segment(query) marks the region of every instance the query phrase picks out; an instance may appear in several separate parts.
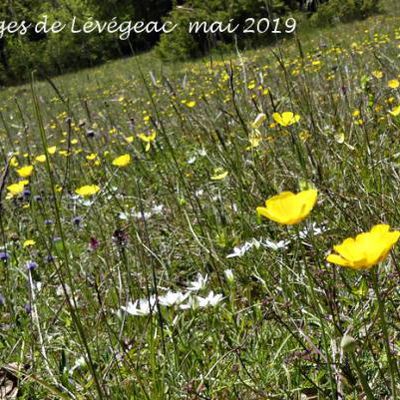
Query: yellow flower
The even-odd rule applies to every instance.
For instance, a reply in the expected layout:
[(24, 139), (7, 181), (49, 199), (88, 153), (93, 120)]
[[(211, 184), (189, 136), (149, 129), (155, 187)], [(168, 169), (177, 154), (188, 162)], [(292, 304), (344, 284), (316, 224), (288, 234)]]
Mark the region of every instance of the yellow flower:
[(388, 87), (392, 89), (396, 89), (400, 86), (400, 82), (396, 79), (395, 79), (388, 81)]
[(10, 166), (15, 168), (18, 167), (19, 163), (18, 162), (17, 157), (13, 156), (12, 157), (10, 160)]
[(43, 154), (38, 156), (34, 159), (38, 162), (42, 163), (46, 162), (46, 156)]
[(376, 225), (368, 232), (362, 233), (353, 238), (347, 238), (339, 245), (334, 246), (334, 251), (338, 254), (330, 254), (327, 258), (328, 262), (342, 266), (358, 270), (366, 270), (383, 261), (387, 256), (392, 247), (396, 244), (400, 237), (400, 231), (394, 231), (390, 232), (390, 226), (381, 224), (380, 225)]
[(372, 72), (372, 75), (377, 79), (382, 79), (384, 74), (383, 73), (382, 71), (376, 70)]
[(278, 113), (274, 113), (273, 116), (274, 121), (284, 127), (290, 126), (296, 123), (300, 120), (300, 115), (292, 113), (293, 112), (285, 112), (281, 114)]
[(85, 185), (75, 190), (75, 193), (83, 197), (88, 197), (92, 196), (96, 194), (100, 191), (100, 187), (96, 185)]
[(140, 139), (146, 143), (145, 150), (147, 152), (149, 151), (151, 147), (151, 143), (156, 139), (156, 133), (157, 132), (153, 131), (149, 134), (143, 134), (143, 133), (138, 135), (139, 139)]
[(25, 166), (17, 170), (18, 175), (23, 178), (27, 178), (30, 177), (33, 172), (33, 166), (31, 165), (27, 165), (29, 166)]
[(98, 155), (96, 154), (98, 153), (92, 153), (86, 156), (87, 161), (92, 161), (96, 159)]
[(138, 138), (147, 143), (154, 141), (156, 138), (156, 132), (154, 131), (153, 130), (151, 134), (144, 134), (142, 133), (138, 135)]
[(400, 105), (396, 107), (392, 110), (388, 112), (393, 116), (396, 117), (400, 115)]
[(252, 124), (252, 128), (255, 129), (259, 128), (265, 121), (267, 118), (265, 114), (264, 113), (260, 113), (256, 118)]
[(190, 101), (186, 103), (186, 106), (189, 108), (194, 108), (196, 105), (197, 104), (196, 101)]
[(228, 174), (228, 171), (227, 171), (222, 168), (217, 168), (214, 170), (214, 174), (211, 176), (211, 180), (216, 181), (222, 180), (226, 178)]
[(52, 147), (48, 147), (47, 150), (49, 155), (54, 155), (57, 149), (57, 147), (55, 146), (50, 146)]
[(25, 182), (21, 181), (22, 182), (15, 183), (8, 186), (7, 187), (8, 192), (13, 196), (16, 196), (22, 194), (23, 190), (24, 192)]
[(131, 162), (131, 158), (130, 154), (125, 154), (121, 156), (116, 158), (112, 161), (112, 165), (118, 167), (124, 167), (128, 166)]
[(295, 194), (291, 192), (283, 192), (265, 201), (265, 207), (257, 207), (257, 212), (258, 214), (278, 223), (286, 225), (292, 225), (297, 224), (304, 220), (309, 214), (313, 208), (317, 200), (318, 192), (314, 189), (310, 189)]
[(35, 245), (37, 243), (34, 240), (30, 239), (26, 240), (25, 240), (23, 244), (23, 248), (31, 247)]

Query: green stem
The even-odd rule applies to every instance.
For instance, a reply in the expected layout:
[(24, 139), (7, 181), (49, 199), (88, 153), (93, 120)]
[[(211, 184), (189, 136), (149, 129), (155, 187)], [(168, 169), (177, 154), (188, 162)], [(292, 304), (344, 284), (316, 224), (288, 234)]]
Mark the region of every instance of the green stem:
[(319, 308), (319, 303), (315, 295), (315, 290), (314, 279), (308, 267), (308, 265), (302, 242), (300, 235), (299, 227), (296, 225), (297, 241), (301, 249), (302, 256), (304, 263), (304, 269), (308, 280), (310, 285), (310, 292), (311, 300), (318, 318), (321, 326), (322, 336), (322, 340), (325, 352), (329, 377), (330, 384), (332, 393), (332, 398), (336, 398), (337, 391), (332, 369), (331, 364), (332, 361), (330, 355), (327, 337), (327, 334), (325, 328), (325, 321), (323, 317)]
[(390, 343), (388, 331), (388, 327), (385, 315), (384, 302), (381, 295), (379, 288), (378, 277), (377, 272), (377, 268), (374, 268), (371, 272), (372, 283), (375, 294), (377, 299), (378, 305), (378, 310), (380, 321), (381, 326), (384, 336), (385, 342), (385, 346), (387, 358), (389, 364), (389, 368), (391, 379), (392, 392), (392, 396), (393, 400), (397, 400), (396, 379), (396, 372), (398, 376), (398, 369), (395, 361), (393, 358), (390, 347)]
[(368, 400), (374, 400), (375, 398), (370, 387), (366, 378), (362, 371), (362, 370), (358, 362), (356, 356), (355, 358), (354, 353), (351, 353), (350, 356), (351, 360), (354, 365), (361, 384), (363, 390)]

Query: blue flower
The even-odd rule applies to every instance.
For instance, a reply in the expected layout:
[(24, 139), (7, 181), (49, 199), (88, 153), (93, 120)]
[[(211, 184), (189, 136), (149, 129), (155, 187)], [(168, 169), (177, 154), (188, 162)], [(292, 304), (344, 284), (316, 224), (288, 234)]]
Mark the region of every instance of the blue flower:
[(26, 268), (31, 271), (35, 270), (38, 266), (38, 264), (37, 263), (33, 261), (29, 261), (28, 263), (27, 261)]
[(10, 258), (8, 253), (6, 252), (0, 252), (0, 261), (4, 262), (5, 263), (7, 262), (9, 258)]
[(82, 217), (78, 216), (77, 216), (73, 218), (72, 222), (75, 226), (79, 227), (80, 226), (82, 221)]

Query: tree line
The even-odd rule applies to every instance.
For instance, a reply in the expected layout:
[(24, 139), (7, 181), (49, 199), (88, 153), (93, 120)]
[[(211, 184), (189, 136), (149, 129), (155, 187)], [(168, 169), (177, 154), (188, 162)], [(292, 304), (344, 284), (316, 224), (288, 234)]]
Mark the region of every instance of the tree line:
[[(37, 33), (32, 26), (24, 36), (6, 33), (0, 39), (0, 85), (13, 84), (28, 80), (32, 70), (36, 70), (39, 75), (50, 76), (100, 64), (108, 60), (126, 56), (156, 48), (157, 53), (162, 59), (174, 61), (204, 55), (214, 47), (232, 45), (233, 35), (213, 34), (191, 34), (184, 28), (189, 23), (195, 21), (217, 21), (227, 22), (232, 19), (238, 23), (242, 23), (248, 18), (270, 18), (298, 13), (314, 21), (316, 25), (329, 23), (338, 18), (342, 20), (361, 18), (378, 11), (378, 0), (4, 0), (0, 6), (0, 20), (4, 24), (24, 21), (34, 24), (46, 15), (50, 23), (57, 21), (69, 23), (75, 16), (81, 24), (91, 18), (101, 21), (108, 21), (115, 16), (118, 21), (161, 21), (169, 20), (178, 23), (181, 28), (168, 35), (163, 35), (156, 32), (134, 35), (127, 40), (121, 40), (115, 35), (105, 32), (101, 34), (74, 34), (66, 29), (60, 34)], [(238, 35), (239, 45), (265, 43), (274, 39), (272, 35), (255, 36), (250, 39)]]

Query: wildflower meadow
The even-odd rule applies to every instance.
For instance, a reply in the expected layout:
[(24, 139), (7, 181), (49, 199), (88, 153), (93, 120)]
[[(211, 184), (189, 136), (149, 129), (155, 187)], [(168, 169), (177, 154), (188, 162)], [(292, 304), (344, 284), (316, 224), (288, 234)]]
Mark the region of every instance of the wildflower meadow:
[(400, 12), (392, 0), (383, 13), (361, 21), (292, 34), (271, 46), (246, 51), (216, 52), (194, 61), (163, 63), (151, 52), (43, 81), (32, 67), (30, 83), (0, 91), (0, 399), (219, 399), (355, 399), (400, 399), (400, 210)]

